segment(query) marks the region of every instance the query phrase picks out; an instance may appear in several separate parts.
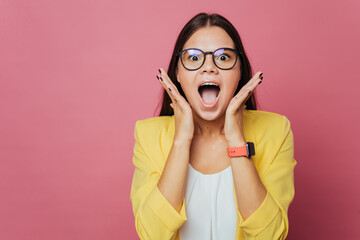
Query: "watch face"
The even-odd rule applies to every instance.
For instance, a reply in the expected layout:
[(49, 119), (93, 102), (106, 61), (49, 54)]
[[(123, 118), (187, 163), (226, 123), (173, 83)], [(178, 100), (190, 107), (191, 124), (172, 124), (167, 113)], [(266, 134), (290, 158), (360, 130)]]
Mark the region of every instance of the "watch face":
[(255, 154), (255, 150), (254, 143), (252, 142), (247, 142), (247, 148), (248, 156), (256, 155)]

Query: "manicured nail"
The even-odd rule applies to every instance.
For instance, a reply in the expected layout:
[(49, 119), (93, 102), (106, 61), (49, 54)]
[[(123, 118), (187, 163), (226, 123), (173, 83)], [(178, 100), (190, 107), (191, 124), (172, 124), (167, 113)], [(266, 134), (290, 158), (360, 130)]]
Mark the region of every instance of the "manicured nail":
[(156, 74), (156, 76), (159, 81), (159, 78)]
[(261, 81), (263, 78), (264, 77), (260, 77)]
[(164, 80), (160, 77), (159, 77), (162, 82)]
[(161, 70), (159, 68), (158, 70), (161, 75)]
[(263, 82), (261, 80), (258, 85), (259, 85)]
[(263, 74), (262, 72), (259, 76), (259, 78), (261, 78)]
[(170, 92), (172, 91), (170, 90), (172, 89), (168, 88)]

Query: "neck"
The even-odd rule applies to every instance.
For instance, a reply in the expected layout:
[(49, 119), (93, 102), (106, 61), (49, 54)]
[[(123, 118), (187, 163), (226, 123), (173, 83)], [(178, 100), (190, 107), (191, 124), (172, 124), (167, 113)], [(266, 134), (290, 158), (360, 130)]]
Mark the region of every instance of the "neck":
[(217, 138), (220, 136), (224, 136), (224, 130), (225, 114), (224, 114), (219, 118), (215, 120), (211, 121), (207, 121), (194, 114), (194, 137), (198, 137), (213, 138)]

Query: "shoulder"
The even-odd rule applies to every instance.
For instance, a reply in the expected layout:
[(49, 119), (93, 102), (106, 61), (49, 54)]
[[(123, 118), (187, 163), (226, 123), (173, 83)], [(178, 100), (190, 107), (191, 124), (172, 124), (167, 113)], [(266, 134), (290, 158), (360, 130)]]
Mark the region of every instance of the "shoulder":
[(153, 117), (141, 120), (137, 120), (135, 124), (135, 133), (140, 133), (143, 135), (155, 135), (160, 132), (170, 128), (174, 121), (174, 117), (172, 116), (159, 116), (157, 117)]
[(276, 133), (276, 135), (290, 131), (290, 127), (291, 127), (289, 119), (284, 115), (278, 113), (266, 111), (258, 110), (246, 110), (244, 114), (244, 121), (247, 121), (250, 126), (251, 124), (251, 128), (254, 129), (258, 130), (262, 132), (271, 132)]
[[(135, 140), (135, 152), (138, 153), (137, 156), (142, 155), (147, 156), (146, 161), (151, 162), (152, 166), (159, 171), (164, 167), (165, 159), (166, 159), (171, 147), (175, 129), (175, 122), (174, 116), (157, 116), (159, 117), (154, 117), (136, 121), (135, 126), (134, 134)], [(141, 161), (136, 159), (135, 159), (135, 161)]]
[(174, 117), (175, 116), (155, 116), (157, 117), (152, 117), (141, 120), (137, 120), (136, 123), (136, 125), (143, 126), (163, 126), (169, 124)]
[[(244, 116), (244, 124), (246, 123), (247, 128), (246, 130), (250, 140), (254, 141), (256, 148), (256, 155), (252, 158), (259, 173), (263, 174), (268, 167), (276, 161), (279, 162), (291, 162), (293, 157), (294, 148), (293, 143), (293, 136), (290, 125), (290, 122), (287, 117), (281, 114), (272, 112), (257, 110), (249, 110)], [(284, 160), (279, 158), (279, 152), (287, 153), (288, 157)]]
[(155, 148), (159, 146), (166, 149), (169, 148), (172, 139), (174, 135), (175, 129), (175, 121), (174, 116), (158, 116), (136, 121), (135, 126), (134, 134), (135, 140), (143, 145), (143, 147), (149, 147), (149, 150), (155, 150)]

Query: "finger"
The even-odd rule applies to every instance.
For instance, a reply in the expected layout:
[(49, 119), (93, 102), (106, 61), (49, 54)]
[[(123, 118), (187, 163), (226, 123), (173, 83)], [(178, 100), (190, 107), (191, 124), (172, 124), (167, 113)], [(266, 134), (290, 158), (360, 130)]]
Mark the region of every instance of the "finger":
[(179, 93), (177, 88), (170, 78), (167, 74), (166, 71), (161, 68), (159, 68), (159, 70), (161, 73), (160, 72), (160, 77), (162, 77), (162, 79), (166, 81), (171, 89), (173, 89), (178, 93)]
[(246, 102), (251, 96), (253, 93), (252, 91), (247, 91), (243, 93), (238, 99), (238, 104), (239, 102), (238, 106), (239, 105)]
[(162, 72), (159, 77), (160, 77), (160, 80), (163, 80), (168, 88), (170, 88), (173, 94), (173, 97), (175, 101), (175, 103), (179, 102), (186, 103), (186, 101), (183, 97), (179, 92), (177, 88), (165, 71), (161, 68), (160, 67), (159, 72)]
[(251, 90), (247, 89), (243, 91), (242, 90), (241, 94), (237, 94), (234, 98), (231, 103), (231, 110), (229, 111), (236, 112), (238, 110), (241, 105), (245, 105), (246, 101), (249, 99), (253, 92)]
[(160, 82), (165, 90), (168, 94), (172, 101), (172, 102), (176, 102), (176, 96), (175, 96), (173, 91), (164, 80), (165, 79), (161, 79), (163, 78), (157, 76)]
[(245, 86), (250, 87), (248, 88), (253, 89), (262, 81), (263, 77), (263, 75), (262, 77), (263, 73), (259, 71), (259, 72), (256, 73)]
[(242, 102), (246, 102), (251, 95), (252, 95), (253, 91), (253, 89), (249, 88), (245, 88), (247, 89), (241, 89), (238, 94), (234, 97), (234, 101), (235, 101), (240, 104), (236, 104), (236, 105), (240, 105)]
[(250, 91), (245, 99), (245, 100), (242, 101), (242, 103), (246, 103), (247, 101), (251, 96), (253, 92), (251, 91)]
[(260, 71), (256, 73), (243, 87), (245, 90), (246, 88), (253, 89), (250, 87), (255, 86), (256, 86), (262, 81), (263, 77), (263, 73)]
[(249, 91), (253, 92), (257, 86), (261, 83), (263, 77), (262, 76), (263, 73), (259, 71), (254, 75), (252, 79), (250, 79), (248, 83), (243, 86), (236, 96), (236, 98), (241, 99), (241, 95), (246, 94), (245, 96), (246, 98)]
[(172, 102), (177, 102), (173, 93), (171, 89), (172, 88), (169, 88), (163, 80), (159, 78), (157, 74), (156, 76), (163, 87), (169, 96), (171, 98)]

